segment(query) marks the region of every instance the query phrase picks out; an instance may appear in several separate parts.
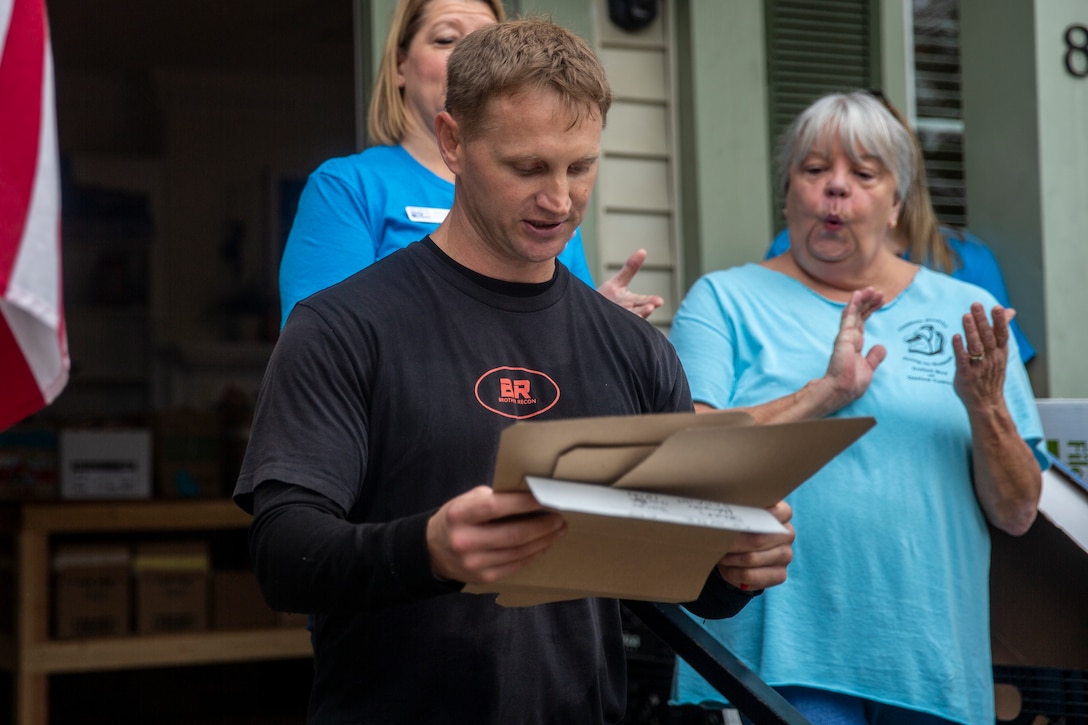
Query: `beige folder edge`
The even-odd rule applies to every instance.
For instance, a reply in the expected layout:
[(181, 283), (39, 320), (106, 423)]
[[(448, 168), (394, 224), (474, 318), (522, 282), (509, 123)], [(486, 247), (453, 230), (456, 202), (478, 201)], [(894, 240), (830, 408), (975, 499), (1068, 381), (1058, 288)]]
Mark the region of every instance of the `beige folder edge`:
[[(750, 415), (733, 410), (705, 414), (679, 413), (518, 422), (503, 431), (492, 485), (499, 491), (529, 491), (528, 477), (562, 480), (760, 509), (776, 504), (876, 424), (872, 417), (844, 418), (755, 426)], [(555, 505), (568, 524), (568, 533), (537, 559), (508, 578), (490, 585), (466, 585), (465, 593), (498, 594), (497, 602), (505, 606), (522, 606), (594, 596), (682, 603), (696, 599), (710, 571), (739, 534), (735, 530), (576, 511)]]

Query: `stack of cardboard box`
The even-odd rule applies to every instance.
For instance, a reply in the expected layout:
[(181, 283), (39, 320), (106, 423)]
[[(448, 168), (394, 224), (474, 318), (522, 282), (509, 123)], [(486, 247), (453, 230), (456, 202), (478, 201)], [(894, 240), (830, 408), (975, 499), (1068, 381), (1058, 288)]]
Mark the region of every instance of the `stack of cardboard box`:
[(999, 684), (998, 694), (1012, 690), (1015, 696), (1005, 696), (1006, 712), (999, 711), (999, 719), (1017, 722), (1067, 722), (1082, 722), (1088, 697), (1088, 601), (1088, 492), (1083, 475), (1088, 472), (1088, 400), (1045, 399), (1038, 402), (1049, 452), (1059, 461), (1043, 474), (1043, 487), (1037, 519), (1026, 535), (1014, 538), (994, 529), (992, 533), (991, 594), (991, 632), (995, 682)]
[(118, 636), (130, 633), (130, 552), (127, 546), (109, 544), (59, 545), (53, 557), (55, 593), (54, 616), (55, 636), (60, 639), (95, 636)]
[(210, 569), (210, 560), (207, 542), (201, 541), (188, 542), (138, 544), (133, 562), (133, 570), (136, 586), (136, 631), (141, 634), (202, 631), (208, 629), (208, 596)]
[(305, 616), (275, 612), (263, 601), (254, 573), (248, 569), (212, 570), (210, 551), (207, 541), (153, 541), (132, 545), (125, 543), (64, 543), (56, 548), (53, 558), (54, 586), (54, 636), (59, 639), (194, 632), (305, 626)]

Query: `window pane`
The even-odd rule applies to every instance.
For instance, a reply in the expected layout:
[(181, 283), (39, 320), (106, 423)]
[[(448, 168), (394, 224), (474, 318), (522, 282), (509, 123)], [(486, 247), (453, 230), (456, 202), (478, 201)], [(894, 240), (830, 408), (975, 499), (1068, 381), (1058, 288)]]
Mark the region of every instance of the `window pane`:
[(965, 226), (966, 218), (960, 66), (957, 0), (914, 0), (914, 41), (916, 92), (916, 127), (926, 161), (928, 184), (938, 218), (946, 225)]

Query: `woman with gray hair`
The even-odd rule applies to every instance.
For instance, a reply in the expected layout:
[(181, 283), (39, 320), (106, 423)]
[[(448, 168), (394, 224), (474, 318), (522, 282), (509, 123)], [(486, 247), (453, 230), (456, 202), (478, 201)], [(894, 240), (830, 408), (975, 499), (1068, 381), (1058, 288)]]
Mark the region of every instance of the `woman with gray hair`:
[[(732, 620), (706, 623), (708, 629), (815, 723), (993, 723), (994, 713), (988, 615), (989, 523), (1014, 536), (1027, 532), (1036, 514), (1045, 459), (1032, 391), (1008, 326), (1013, 315), (984, 290), (897, 257), (889, 242), (915, 173), (915, 157), (907, 130), (871, 94), (856, 92), (822, 97), (801, 114), (785, 134), (779, 160), (790, 240), (789, 251), (771, 260), (707, 274), (692, 287), (675, 317), (670, 335), (688, 375), (697, 409), (744, 408), (763, 423), (841, 416), (875, 416), (877, 426), (791, 495), (797, 537), (788, 582), (764, 593)], [(681, 661), (673, 701), (721, 708), (721, 696)]]

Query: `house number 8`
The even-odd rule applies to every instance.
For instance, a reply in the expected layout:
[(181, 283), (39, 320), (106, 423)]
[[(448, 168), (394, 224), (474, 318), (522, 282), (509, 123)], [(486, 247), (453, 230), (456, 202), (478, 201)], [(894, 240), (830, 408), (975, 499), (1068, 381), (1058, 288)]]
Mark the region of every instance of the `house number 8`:
[(1075, 24), (1067, 27), (1064, 34), (1066, 49), (1064, 57), (1064, 64), (1067, 71), (1071, 76), (1083, 78), (1088, 77), (1088, 26), (1081, 24)]

